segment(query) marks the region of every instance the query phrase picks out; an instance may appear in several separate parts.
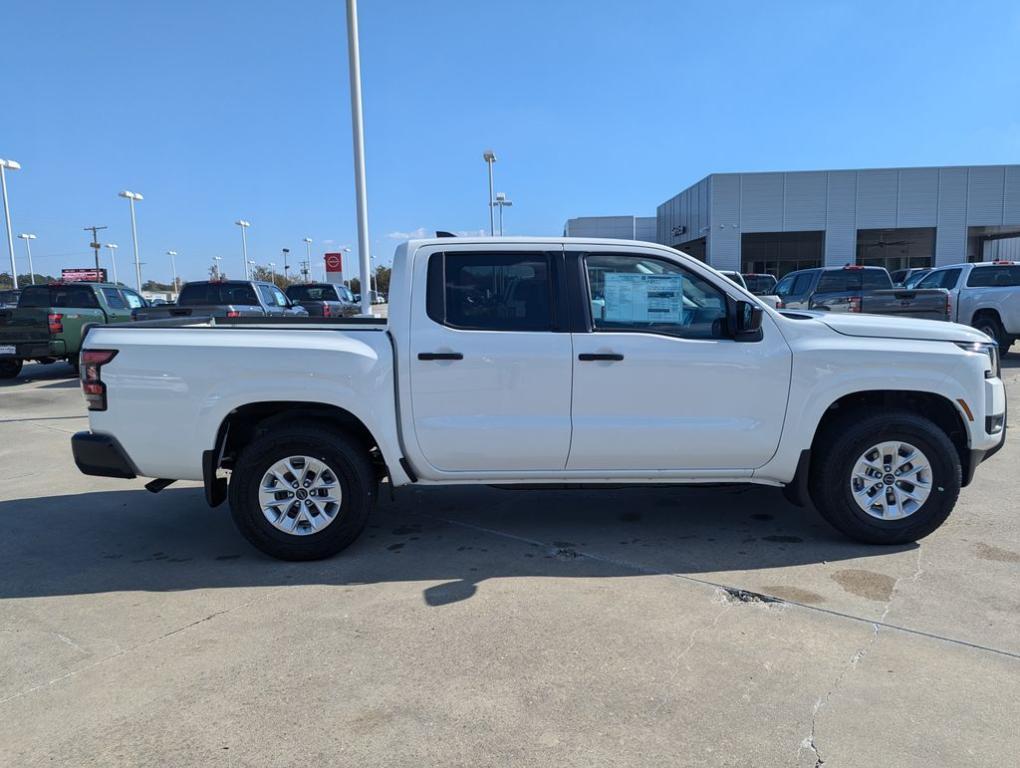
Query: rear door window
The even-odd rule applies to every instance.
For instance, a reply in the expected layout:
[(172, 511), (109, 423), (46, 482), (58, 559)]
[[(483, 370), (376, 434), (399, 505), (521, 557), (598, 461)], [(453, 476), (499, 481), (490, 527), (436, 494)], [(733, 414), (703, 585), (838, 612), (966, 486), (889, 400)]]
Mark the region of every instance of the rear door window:
[(1000, 266), (983, 266), (973, 268), (967, 280), (967, 287), (1015, 287), (1020, 286), (1020, 265), (1004, 265)]
[(961, 272), (961, 268), (950, 268), (930, 272), (921, 279), (915, 286), (918, 289), (922, 289), (943, 288), (951, 290), (956, 288)]
[(429, 276), (426, 301), (428, 316), (437, 322), (458, 329), (495, 331), (552, 331), (554, 321), (552, 293), (551, 262), (546, 253), (461, 253), (434, 254), (429, 261)]
[(863, 289), (867, 291), (891, 289), (893, 285), (888, 273), (881, 269), (869, 269), (863, 271)]
[(118, 290), (114, 288), (104, 288), (101, 289), (108, 305), (112, 309), (126, 309), (129, 307)]

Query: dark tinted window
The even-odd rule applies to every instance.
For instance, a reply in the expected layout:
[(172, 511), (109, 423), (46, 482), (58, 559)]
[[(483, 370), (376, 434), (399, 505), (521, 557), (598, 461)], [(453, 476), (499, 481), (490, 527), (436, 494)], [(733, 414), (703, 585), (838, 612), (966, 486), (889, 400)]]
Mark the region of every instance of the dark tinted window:
[(871, 269), (863, 271), (863, 287), (865, 291), (890, 289), (893, 287), (892, 282), (887, 272), (882, 269)]
[(794, 296), (804, 296), (809, 290), (815, 273), (809, 272), (804, 273), (792, 273), (783, 278), (778, 284), (775, 291), (777, 295), (781, 297)]
[(127, 309), (127, 304), (116, 288), (101, 288), (102, 291), (109, 307), (113, 309)]
[(1020, 265), (1005, 265), (1001, 266), (983, 266), (972, 269), (967, 281), (967, 287), (1013, 287), (1020, 286)]
[(337, 301), (337, 293), (333, 285), (300, 284), (302, 285), (292, 285), (287, 288), (286, 293), (291, 300), (296, 302), (305, 301)]
[(772, 292), (777, 283), (776, 278), (771, 275), (745, 274), (743, 276), (748, 289), (753, 293), (757, 295), (766, 295)]
[(216, 305), (260, 305), (251, 285), (246, 283), (189, 283), (182, 288), (177, 303), (181, 306)]
[(820, 278), (816, 289), (817, 293), (859, 292), (862, 288), (862, 270), (841, 269), (823, 272)]
[(428, 287), (426, 301), (429, 318), (453, 327), (466, 329), (508, 331), (543, 331), (552, 329), (551, 265), (547, 255), (539, 253), (508, 254), (490, 253), (479, 254), (463, 253), (434, 254), (430, 259)]
[(74, 308), (98, 308), (99, 304), (92, 287), (81, 285), (66, 284), (68, 285), (36, 286), (30, 286), (24, 289), (19, 300), (19, 307), (51, 307)]
[(938, 270), (930, 272), (913, 287), (920, 289), (943, 288), (951, 290), (955, 288), (959, 279), (961, 272), (961, 268), (952, 268), (950, 269)]

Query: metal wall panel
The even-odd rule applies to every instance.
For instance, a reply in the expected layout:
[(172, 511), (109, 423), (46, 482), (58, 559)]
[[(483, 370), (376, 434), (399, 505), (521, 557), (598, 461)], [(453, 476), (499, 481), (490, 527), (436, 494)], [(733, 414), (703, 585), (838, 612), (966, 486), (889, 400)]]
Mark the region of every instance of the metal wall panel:
[(1005, 167), (1003, 216), (1003, 224), (1009, 226), (1020, 225), (1020, 166), (1013, 165)]
[(826, 200), (827, 174), (823, 172), (794, 172), (784, 174), (785, 182), (783, 225), (783, 231), (815, 231), (824, 229), (826, 224)]
[(897, 226), (903, 228), (936, 226), (937, 220), (939, 178), (938, 168), (899, 169), (897, 215)]
[(957, 263), (966, 261), (967, 231), (967, 214), (968, 168), (939, 168), (939, 197), (936, 245), (935, 266)]
[(897, 227), (898, 173), (897, 169), (857, 170), (857, 194), (856, 198), (857, 216), (857, 229), (893, 228)]
[(992, 225), (999, 225), (1003, 223), (1004, 166), (989, 166), (987, 167), (972, 167), (968, 169), (967, 223), (971, 226)]
[(783, 222), (784, 173), (756, 173), (735, 175), (739, 180), (740, 208), (739, 227), (744, 232), (763, 232), (782, 231)]
[(824, 264), (828, 267), (854, 263), (856, 256), (857, 225), (856, 218), (857, 184), (858, 176), (856, 171), (831, 171), (827, 174), (827, 206), (824, 249)]
[(741, 237), (740, 222), (741, 200), (741, 176), (737, 174), (713, 174), (709, 179), (709, 204), (711, 212), (709, 218), (710, 229), (707, 233), (707, 259), (709, 264), (718, 269), (740, 270), (740, 249)]

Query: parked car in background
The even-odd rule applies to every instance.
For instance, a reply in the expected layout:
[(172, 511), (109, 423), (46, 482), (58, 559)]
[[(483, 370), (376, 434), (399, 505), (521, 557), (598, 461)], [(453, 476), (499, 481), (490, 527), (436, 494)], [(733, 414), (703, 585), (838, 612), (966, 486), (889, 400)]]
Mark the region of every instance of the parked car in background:
[[(178, 479), (202, 481), (210, 505), (229, 500), (234, 523), (254, 546), (275, 557), (303, 561), (332, 555), (351, 544), (365, 528), (383, 478), (392, 486), (475, 483), (500, 485), (750, 483), (783, 486), (791, 501), (812, 505), (836, 528), (857, 541), (884, 544), (912, 542), (944, 523), (980, 463), (1004, 444), (1006, 398), (994, 343), (973, 329), (960, 324), (827, 313), (776, 313), (700, 262), (666, 246), (628, 241), (528, 237), (513, 241), (463, 238), (412, 241), (398, 247), (393, 261), (391, 318), (321, 319), (315, 328), (271, 318), (253, 329), (182, 319), (178, 327), (131, 325), (96, 329), (85, 339), (83, 384), (91, 427), (71, 439), (76, 466), (89, 475), (156, 478), (155, 491)], [(175, 427), (152, 439), (152, 414)]]
[(305, 317), (309, 315), (304, 308), (291, 302), (281, 289), (272, 283), (257, 281), (199, 281), (186, 283), (181, 289), (176, 304), (143, 309), (136, 312), (134, 319), (139, 321), (194, 316), (228, 318), (255, 316)]
[[(739, 272), (728, 270), (720, 270), (720, 273), (736, 284), (752, 293), (745, 280), (743, 275)], [(761, 295), (755, 294), (759, 300), (766, 304), (774, 309), (779, 309), (783, 308), (783, 304), (779, 297), (772, 295)]]
[(774, 275), (765, 273), (743, 273), (742, 276), (748, 290), (758, 296), (773, 295), (777, 284), (777, 279)]
[(326, 283), (291, 284), (286, 290), (287, 297), (294, 303), (298, 304), (304, 308), (311, 317), (344, 317), (356, 315), (360, 310), (351, 291), (345, 285)]
[(914, 268), (894, 270), (889, 274), (894, 287), (912, 287), (907, 283), (913, 279), (914, 284), (925, 275), (932, 268)]
[(11, 308), (16, 307), (20, 294), (20, 290), (4, 290), (0, 292), (0, 309)]
[(881, 267), (847, 265), (843, 267), (828, 267), (800, 270), (789, 273), (777, 284), (776, 291), (787, 309), (805, 309), (825, 311), (893, 315), (938, 320), (948, 320), (950, 315), (950, 301), (948, 292), (940, 289), (916, 289), (894, 288), (889, 273)]
[(17, 307), (0, 310), (0, 378), (13, 378), (19, 374), (26, 359), (46, 363), (65, 359), (77, 371), (79, 351), (84, 328), (89, 325), (127, 322), (132, 319), (132, 311), (145, 306), (145, 300), (136, 292), (123, 286), (108, 283), (64, 282), (42, 285), (26, 286), (21, 292)]
[(997, 341), (1001, 351), (1004, 355), (1020, 335), (1020, 262), (1004, 261), (995, 261), (952, 265), (931, 270), (918, 284), (920, 288), (939, 288), (949, 291), (952, 307), (951, 320), (975, 327)]

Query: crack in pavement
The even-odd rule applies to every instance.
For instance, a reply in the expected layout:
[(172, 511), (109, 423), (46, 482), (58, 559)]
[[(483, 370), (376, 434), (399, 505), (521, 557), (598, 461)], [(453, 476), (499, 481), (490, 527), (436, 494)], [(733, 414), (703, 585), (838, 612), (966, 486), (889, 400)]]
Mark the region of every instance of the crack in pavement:
[[(168, 631), (156, 637), (118, 651), (88, 664), (9, 696), (0, 700), (0, 706), (81, 674), (120, 657), (154, 645), (168, 638), (216, 618), (232, 612), (246, 608), (279, 592), (284, 588), (276, 588), (267, 593), (259, 595), (243, 603), (213, 613)], [(71, 642), (58, 633), (52, 632), (63, 641)]]
[[(834, 694), (840, 689), (848, 675), (854, 670), (876, 642), (881, 627), (894, 628), (885, 622), (898, 591), (900, 584), (904, 579), (897, 578), (884, 609), (878, 621), (872, 623), (873, 631), (867, 643), (856, 651), (851, 657), (848, 664), (841, 672), (828, 691), (817, 699), (812, 712), (810, 733), (801, 743), (797, 753), (808, 748), (815, 756), (815, 768), (820, 768), (825, 764), (817, 745), (817, 723), (819, 714), (829, 703)], [(915, 584), (923, 572), (921, 561), (922, 545), (918, 544), (915, 573), (907, 580)]]
[[(1020, 652), (993, 647), (920, 629), (890, 623), (885, 620), (889, 605), (878, 620), (819, 606), (800, 602), (772, 595), (750, 592), (739, 587), (680, 573), (666, 572), (618, 558), (575, 549), (578, 556), (648, 575), (666, 576), (717, 590), (721, 589), (736, 597), (738, 592), (751, 596), (758, 595), (778, 604), (794, 606), (801, 609), (903, 633), (1002, 656), (1020, 661)], [(540, 547), (549, 548), (551, 543), (511, 533), (438, 516), (416, 510), (409, 510), (411, 513), (440, 522)], [(921, 576), (919, 571), (912, 580)]]

